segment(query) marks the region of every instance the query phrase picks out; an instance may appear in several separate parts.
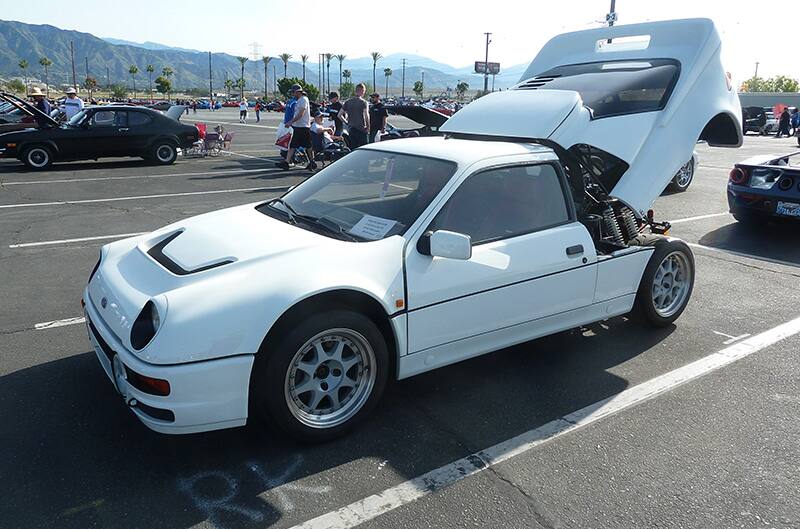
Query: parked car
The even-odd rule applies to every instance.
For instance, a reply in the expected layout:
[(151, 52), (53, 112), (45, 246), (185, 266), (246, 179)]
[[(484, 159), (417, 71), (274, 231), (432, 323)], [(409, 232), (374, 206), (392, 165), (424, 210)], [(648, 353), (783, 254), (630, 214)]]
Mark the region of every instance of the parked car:
[(28, 103), (12, 95), (3, 93), (0, 98), (22, 105), (35, 116), (40, 128), (0, 134), (0, 157), (18, 159), (34, 171), (48, 168), (53, 162), (128, 156), (142, 157), (159, 164), (171, 164), (176, 160), (178, 148), (189, 148), (198, 138), (197, 127), (181, 124), (178, 120), (182, 107), (175, 107), (166, 114), (142, 107), (123, 105), (111, 105), (85, 108), (66, 123), (60, 123), (39, 111)]
[(766, 110), (765, 113), (766, 121), (760, 133), (762, 135), (767, 135), (777, 131), (778, 127), (778, 120), (775, 116), (773, 110)]
[(390, 116), (401, 116), (415, 122), (420, 126), (408, 128), (399, 128), (395, 126), (387, 119), (386, 133), (381, 135), (381, 141), (403, 138), (441, 135), (439, 129), (447, 120), (450, 117), (436, 110), (420, 106), (406, 105), (385, 106)]
[(736, 164), (730, 172), (727, 188), (727, 196), (730, 212), (738, 222), (751, 224), (764, 224), (773, 219), (800, 220), (800, 165), (792, 164), (792, 159), (800, 163), (800, 153), (794, 153), (780, 157), (766, 156), (755, 156)]
[[(542, 336), (632, 312), (654, 326), (671, 325), (690, 300), (695, 273), (692, 251), (683, 241), (665, 236), (669, 226), (645, 213), (690, 154), (697, 138), (713, 146), (739, 147), (742, 141), (741, 108), (720, 61), (720, 39), (711, 20), (691, 19), (599, 28), (557, 36), (544, 46), (515, 88), (483, 96), (454, 115), (441, 127), (448, 137), (423, 137), (368, 145), (335, 162), (278, 198), (188, 218), (151, 233), (104, 245), (83, 295), (90, 339), (103, 368), (128, 407), (147, 427), (166, 433), (188, 433), (243, 425), (251, 417), (266, 420), (287, 434), (306, 441), (324, 441), (348, 432), (375, 407), (390, 377), (401, 379)], [(633, 35), (649, 35), (649, 48), (597, 49), (597, 43)], [(536, 119), (519, 119), (522, 108), (529, 109)]]
[(767, 123), (767, 117), (763, 107), (756, 106), (742, 107), (743, 119), (743, 133), (752, 132), (758, 133), (759, 135), (764, 134), (765, 127)]
[(158, 102), (150, 104), (147, 105), (148, 108), (151, 108), (155, 110), (161, 111), (165, 111), (172, 107), (173, 105), (172, 103), (165, 101), (158, 101)]

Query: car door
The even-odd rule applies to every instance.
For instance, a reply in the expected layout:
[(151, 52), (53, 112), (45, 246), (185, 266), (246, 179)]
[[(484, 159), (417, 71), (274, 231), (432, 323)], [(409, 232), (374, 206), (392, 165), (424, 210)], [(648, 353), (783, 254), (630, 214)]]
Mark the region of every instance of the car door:
[(143, 153), (148, 147), (151, 140), (155, 135), (153, 130), (154, 126), (153, 117), (148, 115), (148, 113), (143, 111), (129, 110), (128, 113), (126, 137), (127, 139), (125, 147), (127, 155), (138, 155)]
[(113, 109), (97, 109), (90, 118), (86, 130), (87, 144), (90, 148), (90, 157), (94, 158), (125, 155), (129, 138), (129, 130), (127, 124), (127, 112), (123, 110)]
[(444, 230), (470, 235), (473, 253), (469, 259), (459, 260), (425, 255), (424, 245), (410, 246), (406, 258), (409, 354), (422, 354), (425, 358), (423, 370), (530, 339), (559, 324), (557, 315), (564, 315), (564, 321), (577, 318), (593, 301), (597, 273), (594, 247), (587, 229), (576, 221), (566, 182), (560, 167), (556, 162), (490, 168), (473, 173), (456, 189), (426, 229), (426, 233)]

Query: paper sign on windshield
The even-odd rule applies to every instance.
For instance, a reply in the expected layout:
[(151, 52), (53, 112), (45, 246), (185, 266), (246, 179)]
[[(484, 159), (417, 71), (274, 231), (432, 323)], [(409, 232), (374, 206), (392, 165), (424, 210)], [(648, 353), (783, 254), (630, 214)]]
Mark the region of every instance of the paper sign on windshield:
[(364, 215), (348, 232), (355, 236), (373, 240), (381, 239), (396, 225), (397, 221), (369, 215)]

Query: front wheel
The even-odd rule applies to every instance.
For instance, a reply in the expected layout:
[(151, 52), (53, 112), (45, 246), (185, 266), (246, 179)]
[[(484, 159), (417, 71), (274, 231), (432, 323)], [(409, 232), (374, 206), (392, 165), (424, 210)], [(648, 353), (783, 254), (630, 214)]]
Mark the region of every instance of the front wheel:
[(160, 165), (169, 165), (175, 162), (177, 157), (177, 150), (175, 146), (172, 142), (162, 141), (164, 142), (157, 142), (152, 148), (150, 157), (152, 161)]
[(673, 323), (684, 311), (692, 294), (695, 274), (695, 262), (690, 248), (682, 241), (665, 239), (656, 243), (656, 248), (645, 269), (637, 294), (634, 311), (649, 324), (661, 327)]
[(28, 147), (22, 152), (21, 160), (28, 168), (35, 170), (43, 170), (48, 168), (52, 164), (53, 158), (51, 150), (47, 147), (38, 145), (36, 146)]
[(387, 346), (381, 332), (372, 320), (361, 314), (347, 310), (335, 310), (312, 316), (303, 320), (257, 355), (251, 378), (251, 392), (255, 411), (265, 420), (292, 437), (305, 442), (322, 442), (344, 435), (366, 417), (380, 399), (387, 382), (389, 361)]

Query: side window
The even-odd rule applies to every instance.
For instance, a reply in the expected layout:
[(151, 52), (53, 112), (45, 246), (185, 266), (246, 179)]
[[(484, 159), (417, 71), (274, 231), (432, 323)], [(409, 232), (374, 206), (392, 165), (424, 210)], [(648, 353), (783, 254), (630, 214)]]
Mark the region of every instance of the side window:
[(128, 112), (128, 126), (131, 127), (143, 126), (148, 124), (151, 122), (151, 118), (142, 112), (134, 112)]
[(463, 182), (436, 217), (430, 226), (430, 230), (446, 230), (470, 235), (473, 245), (508, 238), (569, 222), (569, 212), (558, 174), (550, 163), (488, 170), (473, 175)]
[(127, 127), (127, 112), (118, 110), (97, 110), (92, 117), (92, 127)]

